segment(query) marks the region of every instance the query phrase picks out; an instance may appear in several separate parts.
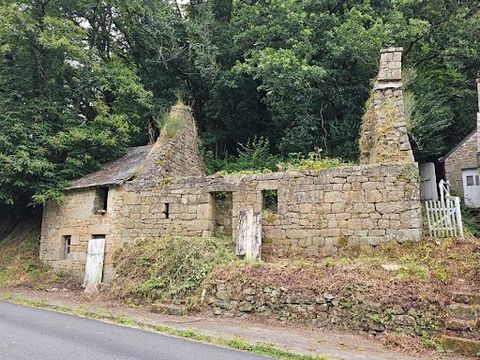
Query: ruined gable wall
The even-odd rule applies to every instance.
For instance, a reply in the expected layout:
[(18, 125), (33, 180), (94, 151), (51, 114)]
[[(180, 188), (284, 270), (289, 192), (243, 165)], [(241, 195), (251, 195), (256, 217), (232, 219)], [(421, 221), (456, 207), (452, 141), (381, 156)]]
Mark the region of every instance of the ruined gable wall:
[(137, 177), (135, 181), (141, 186), (151, 183), (155, 184), (163, 178), (187, 176), (199, 176), (204, 174), (204, 167), (202, 158), (199, 151), (197, 129), (190, 108), (184, 105), (180, 104), (172, 107), (171, 111), (166, 118), (166, 122), (162, 130), (159, 138), (154, 145), (140, 169)]
[(363, 120), (360, 139), (360, 164), (405, 162), (414, 162), (413, 154), (407, 132), (405, 117), (401, 77), (401, 66), (402, 48), (389, 48), (381, 50), (379, 73), (370, 97), (367, 103), (366, 110)]

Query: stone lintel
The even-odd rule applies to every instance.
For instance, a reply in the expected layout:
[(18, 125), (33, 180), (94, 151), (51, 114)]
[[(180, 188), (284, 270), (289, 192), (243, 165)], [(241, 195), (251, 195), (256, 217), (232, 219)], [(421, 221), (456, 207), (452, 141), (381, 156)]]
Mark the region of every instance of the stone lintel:
[(383, 53), (402, 52), (403, 52), (403, 47), (390, 47), (388, 48), (384, 48), (380, 50), (381, 55)]
[(394, 89), (402, 88), (403, 85), (401, 81), (390, 81), (386, 82), (377, 82), (374, 87), (374, 90)]

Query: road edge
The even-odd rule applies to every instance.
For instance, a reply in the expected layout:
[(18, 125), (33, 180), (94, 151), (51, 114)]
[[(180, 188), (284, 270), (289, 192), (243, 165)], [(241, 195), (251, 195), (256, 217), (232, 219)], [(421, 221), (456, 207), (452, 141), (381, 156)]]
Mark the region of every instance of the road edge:
[(200, 334), (192, 329), (186, 330), (180, 330), (164, 325), (153, 325), (146, 322), (137, 320), (124, 315), (117, 315), (107, 311), (98, 310), (94, 311), (82, 307), (74, 308), (52, 304), (45, 301), (34, 300), (6, 293), (0, 293), (0, 300), (14, 304), (47, 310), (70, 315), (132, 328), (155, 332), (161, 334), (202, 343), (245, 352), (281, 360), (335, 360), (322, 355), (312, 355), (300, 354), (277, 347), (275, 344), (267, 343), (251, 343), (244, 339), (239, 337), (222, 338), (222, 337)]

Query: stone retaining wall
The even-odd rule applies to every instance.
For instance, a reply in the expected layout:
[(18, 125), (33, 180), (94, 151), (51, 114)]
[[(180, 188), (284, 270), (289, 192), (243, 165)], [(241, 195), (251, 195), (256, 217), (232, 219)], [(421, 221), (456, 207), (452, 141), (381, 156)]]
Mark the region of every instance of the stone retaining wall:
[(394, 299), (387, 305), (365, 298), (365, 292), (360, 299), (351, 294), (337, 295), (329, 293), (322, 293), (308, 288), (292, 290), (287, 288), (246, 283), (239, 285), (238, 281), (233, 283), (217, 280), (210, 284), (205, 290), (203, 304), (206, 309), (216, 316), (267, 319), (274, 318), (282, 322), (304, 324), (317, 327), (351, 330), (376, 336), (389, 332), (398, 332), (420, 336), (424, 333), (431, 333), (441, 320), (433, 315), (441, 313), (439, 309), (427, 307), (423, 309), (404, 303), (396, 303)]

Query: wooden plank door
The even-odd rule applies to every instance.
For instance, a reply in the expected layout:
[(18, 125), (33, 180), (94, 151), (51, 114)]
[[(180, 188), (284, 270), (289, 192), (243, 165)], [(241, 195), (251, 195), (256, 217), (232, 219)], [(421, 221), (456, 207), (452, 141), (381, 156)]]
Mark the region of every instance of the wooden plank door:
[(105, 237), (96, 237), (89, 240), (87, 256), (85, 270), (84, 282), (84, 286), (87, 287), (90, 285), (95, 285), (101, 283), (103, 274), (104, 253), (105, 249)]

